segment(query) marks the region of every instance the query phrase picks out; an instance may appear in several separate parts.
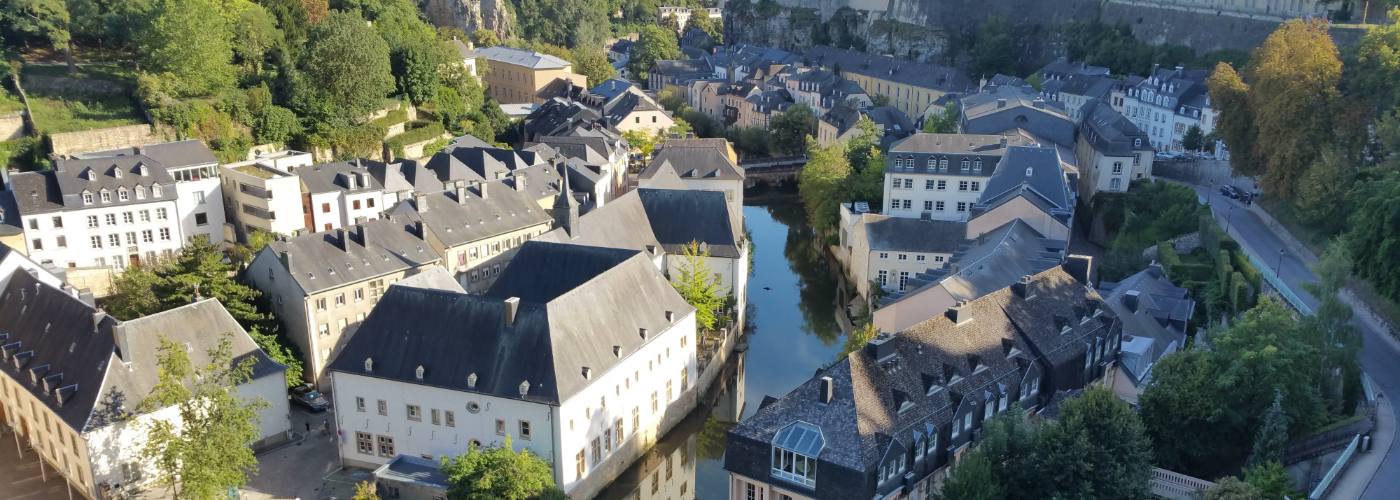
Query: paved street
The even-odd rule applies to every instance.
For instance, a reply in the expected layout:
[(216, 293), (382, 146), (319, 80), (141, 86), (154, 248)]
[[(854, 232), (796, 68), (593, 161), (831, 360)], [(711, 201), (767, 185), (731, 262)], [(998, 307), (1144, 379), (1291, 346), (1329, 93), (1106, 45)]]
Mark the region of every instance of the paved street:
[[(69, 498), (65, 481), (51, 468), (47, 468), (48, 480), (44, 481), (40, 471), (40, 459), (36, 451), (24, 451), (22, 459), (17, 449), (13, 433), (2, 433), (0, 437), (0, 500), (65, 500)], [(79, 494), (75, 493), (73, 498), (82, 498)]]
[[(1229, 227), (1229, 234), (1241, 242), (1272, 270), (1281, 269), (1280, 276), (1289, 289), (1310, 307), (1315, 308), (1320, 302), (1301, 288), (1298, 283), (1317, 281), (1317, 277), (1307, 268), (1306, 264), (1286, 249), (1285, 245), (1256, 217), (1237, 201), (1209, 191), (1206, 187), (1195, 186), (1196, 191), (1211, 203), (1217, 219)], [(1388, 393), (1400, 386), (1400, 353), (1393, 339), (1382, 338), (1380, 332), (1363, 321), (1352, 321), (1363, 331), (1364, 341), (1361, 357), (1363, 368), (1376, 383), (1375, 391), (1386, 395), (1380, 403), (1390, 405), (1393, 416), (1395, 408)], [(1384, 453), (1385, 457), (1369, 482), (1369, 487), (1356, 490), (1365, 492), (1361, 500), (1393, 500), (1400, 489), (1400, 460), (1396, 456), (1396, 446), (1393, 440), (1387, 449), (1376, 448), (1369, 453)], [(1366, 471), (1360, 467), (1355, 467), (1342, 477), (1344, 482), (1365, 481), (1369, 478), (1356, 477)]]
[[(292, 429), (297, 435), (292, 444), (280, 449), (259, 455), (259, 474), (250, 478), (250, 482), (243, 490), (243, 500), (314, 500), (330, 497), (345, 500), (353, 495), (353, 481), (368, 478), (364, 471), (341, 471), (335, 432), (335, 412), (308, 414), (302, 407), (292, 406)], [(330, 421), (330, 435), (322, 436), (318, 427), (325, 421)], [(311, 433), (307, 436), (306, 423), (311, 423)]]

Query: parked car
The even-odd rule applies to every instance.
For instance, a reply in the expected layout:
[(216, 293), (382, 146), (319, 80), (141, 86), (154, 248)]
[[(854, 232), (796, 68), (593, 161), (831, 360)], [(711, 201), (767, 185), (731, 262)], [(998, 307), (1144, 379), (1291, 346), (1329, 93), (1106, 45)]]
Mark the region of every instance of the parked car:
[(1220, 186), (1220, 193), (1228, 198), (1237, 199), (1241, 199), (1242, 196), (1247, 196), (1241, 191), (1232, 185), (1227, 184)]
[(319, 412), (327, 410), (331, 407), (331, 403), (320, 393), (308, 384), (295, 387), (289, 392), (293, 403), (305, 407), (313, 412)]
[(1164, 161), (1173, 159), (1173, 156), (1171, 154), (1163, 152), (1157, 152), (1155, 155), (1156, 160), (1160, 160)]

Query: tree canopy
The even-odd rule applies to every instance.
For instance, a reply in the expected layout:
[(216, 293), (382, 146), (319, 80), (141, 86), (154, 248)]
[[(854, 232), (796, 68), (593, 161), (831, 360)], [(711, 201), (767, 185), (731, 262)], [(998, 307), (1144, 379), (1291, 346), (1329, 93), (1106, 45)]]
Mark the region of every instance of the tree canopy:
[(548, 494), (563, 495), (554, 484), (550, 465), (528, 449), (518, 453), (514, 452), (511, 439), (507, 438), (503, 445), (482, 448), (477, 446), (469, 447), (465, 453), (452, 457), (442, 457), (440, 470), (447, 478), (449, 485), (447, 492), (448, 500), (531, 500)]
[(636, 80), (645, 81), (651, 67), (656, 61), (682, 59), (678, 38), (674, 30), (669, 30), (656, 26), (644, 26), (641, 31), (638, 39), (631, 49), (627, 66), (628, 71)]
[(720, 281), (709, 264), (709, 249), (702, 249), (699, 241), (692, 241), (683, 247), (682, 256), (677, 262), (676, 275), (672, 280), (673, 286), (689, 305), (696, 308), (696, 329), (713, 330), (719, 322), (718, 311), (724, 305), (725, 299)]
[(1329, 34), (1327, 21), (1320, 19), (1309, 21), (1295, 19), (1284, 23), (1254, 53), (1246, 72), (1250, 80), (1248, 98), (1258, 132), (1255, 141), (1258, 153), (1264, 157), (1267, 169), (1260, 178), (1265, 191), (1272, 193), (1290, 193), (1296, 190), (1305, 170), (1319, 155), (1322, 147), (1331, 137), (1331, 114), (1338, 98), (1336, 87), (1342, 72), (1342, 64)]
[(233, 55), (225, 20), (209, 0), (160, 0), (149, 25), (137, 35), (138, 51), (149, 72), (172, 74), (178, 82), (176, 88), (178, 96), (208, 96), (230, 87), (235, 79), (231, 63)]
[(308, 84), (320, 95), (324, 95), (329, 107), (363, 113), (377, 106), (383, 98), (396, 88), (390, 65), (388, 44), (356, 13), (333, 11), (309, 32), (306, 67)]

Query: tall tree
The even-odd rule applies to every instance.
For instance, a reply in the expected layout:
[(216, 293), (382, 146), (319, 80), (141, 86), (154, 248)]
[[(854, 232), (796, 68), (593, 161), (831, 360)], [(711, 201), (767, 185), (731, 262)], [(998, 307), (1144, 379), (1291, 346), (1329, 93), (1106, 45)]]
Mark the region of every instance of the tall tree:
[(230, 488), (240, 488), (257, 469), (257, 461), (248, 445), (260, 437), (261, 411), (271, 406), (259, 397), (249, 400), (236, 394), (237, 386), (250, 382), (254, 359), (250, 357), (234, 364), (231, 335), (224, 333), (216, 347), (207, 350), (207, 363), (197, 364), (188, 357), (184, 344), (172, 342), (161, 336), (157, 356), (159, 382), (137, 406), (137, 412), (148, 414), (158, 409), (173, 407), (178, 418), (151, 417), (135, 424), (146, 436), (138, 447), (138, 455), (155, 465), (158, 482), (173, 492), (176, 500), (204, 500), (226, 495)]
[(784, 154), (791, 155), (801, 154), (807, 146), (808, 138), (814, 136), (817, 125), (817, 119), (812, 109), (805, 103), (798, 103), (770, 118), (769, 127), (773, 132), (774, 147)]
[(72, 56), (71, 45), (71, 34), (69, 30), (70, 14), (63, 0), (8, 0), (0, 4), (0, 19), (7, 28), (23, 36), (27, 45), (29, 40), (36, 40), (64, 53), (69, 72), (76, 72), (76, 66)]
[(276, 26), (276, 19), (259, 5), (253, 5), (239, 13), (238, 21), (231, 26), (232, 50), (239, 64), (248, 72), (255, 74), (261, 73), (266, 52), (283, 44), (282, 33)]
[(479, 29), (472, 32), (470, 35), (471, 40), (476, 47), (481, 48), (488, 48), (501, 44), (497, 35), (494, 31), (484, 29)]
[(949, 134), (957, 132), (958, 125), (959, 111), (958, 106), (955, 100), (950, 100), (945, 106), (942, 112), (928, 115), (925, 119), (923, 131), (927, 133), (938, 133)]
[(696, 321), (697, 329), (712, 330), (718, 322), (716, 313), (724, 303), (725, 298), (722, 294), (721, 284), (708, 262), (709, 254), (708, 249), (702, 249), (699, 241), (692, 241), (683, 247), (682, 256), (677, 262), (676, 275), (671, 282), (677, 291), (691, 306), (696, 308)]
[(1328, 32), (1328, 21), (1321, 19), (1308, 21), (1295, 19), (1284, 23), (1256, 50), (1246, 71), (1250, 80), (1249, 101), (1258, 130), (1256, 141), (1258, 152), (1266, 161), (1267, 169), (1261, 177), (1262, 186), (1270, 193), (1284, 196), (1295, 191), (1307, 168), (1319, 156), (1322, 146), (1332, 140), (1329, 115), (1334, 109), (1338, 94), (1336, 87), (1341, 75), (1342, 64), (1338, 57), (1338, 51)]
[(336, 11), (331, 13), (311, 30), (308, 41), (308, 53), (305, 63), (309, 85), (329, 98), (329, 105), (350, 111), (356, 117), (379, 105), (380, 100), (395, 89), (395, 81), (391, 73), (388, 44), (357, 14)]
[(1288, 439), (1288, 429), (1282, 408), (1283, 394), (1279, 390), (1272, 405), (1265, 414), (1263, 422), (1256, 434), (1251, 454), (1247, 466), (1256, 467), (1272, 462), (1279, 462), (1282, 458), (1283, 451)]
[(616, 70), (601, 49), (592, 47), (579, 47), (572, 50), (573, 58), (568, 60), (574, 63), (573, 68), (575, 72), (584, 76), (591, 88), (617, 76)]
[(121, 320), (129, 320), (163, 311), (165, 307), (155, 289), (164, 285), (164, 278), (159, 275), (150, 263), (140, 266), (130, 266), (113, 280), (113, 288), (106, 305), (109, 313)]
[(1252, 467), (1245, 471), (1245, 480), (1259, 492), (1262, 499), (1281, 499), (1285, 497), (1297, 499), (1305, 498), (1305, 495), (1295, 490), (1292, 485), (1292, 479), (1280, 462), (1269, 462), (1269, 463)]
[(511, 439), (507, 438), (503, 445), (484, 448), (470, 446), (465, 453), (450, 458), (443, 457), (440, 469), (447, 478), (449, 487), (446, 493), (449, 500), (529, 500), (551, 494), (561, 495), (552, 478), (551, 466), (528, 449), (514, 453)]
[(1209, 351), (1202, 349), (1189, 349), (1164, 356), (1153, 366), (1153, 378), (1139, 398), (1145, 430), (1154, 442), (1155, 463), (1167, 469), (1185, 472), (1219, 461), (1219, 457), (1228, 457), (1241, 446), (1235, 432), (1243, 424), (1236, 420), (1237, 414), (1222, 411), (1226, 404), (1216, 383), (1217, 375)]
[(1358, 201), (1349, 221), (1350, 228), (1343, 240), (1348, 251), (1354, 261), (1354, 269), (1356, 276), (1365, 280), (1379, 292), (1394, 301), (1400, 301), (1400, 260), (1391, 257), (1400, 252), (1400, 174), (1391, 174), (1385, 178), (1366, 183), (1359, 191)]
[(1390, 22), (1373, 25), (1354, 47), (1354, 60), (1349, 60), (1344, 68), (1345, 76), (1343, 80), (1346, 93), (1362, 99), (1371, 104), (1374, 109), (1384, 110), (1393, 108), (1400, 103), (1400, 87), (1395, 86), (1395, 82), (1400, 81), (1400, 9), (1391, 9), (1388, 15)]
[(352, 500), (381, 500), (377, 494), (376, 485), (368, 481), (363, 481), (355, 485), (355, 492), (351, 499)]
[(1192, 124), (1183, 136), (1182, 142), (1182, 146), (1185, 150), (1195, 152), (1200, 151), (1205, 148), (1205, 135), (1199, 125)]
[(1264, 173), (1265, 165), (1258, 157), (1255, 148), (1258, 132), (1255, 122), (1254, 113), (1249, 104), (1249, 87), (1230, 64), (1222, 62), (1216, 66), (1215, 70), (1207, 80), (1210, 98), (1215, 107), (1220, 113), (1215, 128), (1230, 152), (1230, 162), (1233, 172), (1240, 176), (1256, 176)]
[(1006, 20), (998, 16), (992, 16), (985, 21), (980, 28), (975, 43), (976, 58), (974, 64), (975, 71), (982, 76), (988, 77), (998, 74), (1016, 76), (1016, 51), (1013, 46)]
[(1006, 489), (992, 470), (991, 460), (978, 449), (973, 449), (952, 466), (940, 490), (931, 497), (936, 500), (1002, 500), (1008, 497)]
[(1353, 211), (1351, 204), (1353, 200), (1349, 194), (1353, 188), (1361, 166), (1342, 153), (1338, 148), (1329, 146), (1324, 148), (1319, 158), (1312, 164), (1308, 166), (1296, 192), (1292, 194), (1292, 200), (1298, 220), (1329, 235), (1336, 235), (1345, 229), (1345, 225), (1332, 223), (1336, 221), (1344, 221)]
[(839, 215), (835, 213), (837, 205), (841, 200), (844, 185), (851, 173), (850, 165), (845, 155), (844, 143), (838, 142), (826, 147), (814, 146), (807, 150), (807, 162), (802, 168), (798, 183), (799, 193), (805, 207), (810, 222), (820, 228), (824, 228), (834, 223)]
[(1041, 498), (1074, 498), (1084, 500), (1146, 500), (1152, 497), (1149, 485), (1151, 477), (1151, 444), (1145, 435), (1137, 413), (1109, 390), (1101, 388), (1088, 388), (1082, 396), (1062, 403), (1058, 420), (1037, 434), (1037, 469), (1054, 472), (1042, 476), (1041, 484), (1045, 491)]
[(234, 84), (234, 68), (230, 63), (234, 53), (229, 41), (231, 37), (224, 19), (209, 0), (161, 0), (148, 27), (137, 35), (138, 51), (147, 70), (156, 73), (168, 73), (174, 75), (178, 83), (176, 93), (180, 96), (210, 96)]
[[(657, 61), (683, 59), (675, 31), (652, 25), (643, 27), (637, 40), (631, 50), (627, 67), (629, 72), (634, 78), (645, 81), (652, 65)], [(659, 85), (651, 85), (652, 88), (659, 88)]]

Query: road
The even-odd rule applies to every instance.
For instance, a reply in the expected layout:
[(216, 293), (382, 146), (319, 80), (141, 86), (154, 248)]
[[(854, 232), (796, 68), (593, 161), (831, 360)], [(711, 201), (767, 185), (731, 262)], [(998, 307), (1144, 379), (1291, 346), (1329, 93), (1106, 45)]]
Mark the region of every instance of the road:
[[(1230, 235), (1254, 251), (1257, 258), (1278, 274), (1291, 291), (1314, 311), (1320, 302), (1301, 288), (1299, 284), (1318, 280), (1305, 263), (1290, 252), (1283, 243), (1255, 216), (1236, 200), (1227, 198), (1202, 186), (1194, 186), (1199, 195), (1211, 203), (1216, 219), (1226, 226)], [(1381, 333), (1361, 322), (1353, 320), (1354, 324), (1363, 331), (1364, 345), (1360, 355), (1364, 370), (1379, 386), (1376, 391), (1386, 393), (1400, 387), (1400, 354), (1387, 340), (1380, 337)], [(1389, 450), (1372, 450), (1385, 453), (1385, 458), (1360, 500), (1393, 500), (1400, 489), (1400, 458), (1396, 457), (1396, 445), (1393, 441)], [(1390, 397), (1385, 397), (1382, 404), (1390, 404), (1395, 409)]]

